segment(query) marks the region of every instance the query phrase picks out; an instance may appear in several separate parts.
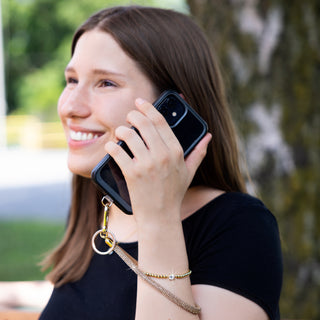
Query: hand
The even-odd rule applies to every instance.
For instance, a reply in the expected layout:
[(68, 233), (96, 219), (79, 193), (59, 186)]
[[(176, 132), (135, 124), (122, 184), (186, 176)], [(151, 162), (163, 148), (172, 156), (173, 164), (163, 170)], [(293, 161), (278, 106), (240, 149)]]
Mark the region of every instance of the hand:
[(158, 224), (161, 223), (165, 224), (174, 220), (180, 221), (180, 213), (181, 203), (185, 193), (190, 184), (195, 173), (206, 153), (207, 146), (211, 138), (211, 134), (207, 134), (186, 159), (184, 159), (182, 147), (173, 133), (163, 116), (149, 103), (140, 99), (136, 99), (136, 105), (138, 110), (131, 111), (127, 116), (127, 121), (138, 130), (142, 138), (133, 130), (125, 126), (121, 126), (116, 129), (116, 137), (120, 140), (124, 140), (134, 155), (132, 160), (123, 149), (115, 143), (111, 141), (106, 144), (106, 150), (114, 159), (121, 169), (125, 177), (129, 190), (133, 212), (138, 223), (146, 221), (150, 224), (154, 222)]

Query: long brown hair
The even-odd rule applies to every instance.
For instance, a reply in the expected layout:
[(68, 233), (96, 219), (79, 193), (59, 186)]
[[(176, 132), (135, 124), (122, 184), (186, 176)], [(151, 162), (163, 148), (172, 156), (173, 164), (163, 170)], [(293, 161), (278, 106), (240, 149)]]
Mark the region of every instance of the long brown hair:
[[(209, 145), (207, 153), (194, 178), (192, 185), (202, 185), (227, 191), (246, 191), (244, 179), (240, 172), (238, 151), (235, 130), (226, 101), (224, 88), (221, 78), (219, 69), (205, 37), (200, 28), (186, 15), (170, 10), (136, 6), (110, 8), (100, 11), (89, 18), (75, 33), (72, 44), (72, 55), (79, 39), (83, 33), (95, 29), (101, 30), (112, 35), (124, 51), (136, 62), (140, 69), (151, 81), (160, 92), (170, 88), (183, 94), (188, 103), (206, 120), (209, 130), (213, 135), (212, 141)], [(97, 229), (101, 219), (102, 209), (100, 205), (101, 196), (89, 179), (75, 175), (73, 182), (73, 194), (69, 221), (65, 236), (60, 245), (46, 259), (43, 264), (45, 268), (53, 267), (47, 278), (58, 286), (71, 281), (75, 281), (81, 278), (88, 267), (92, 256), (92, 250), (90, 246), (90, 237)]]

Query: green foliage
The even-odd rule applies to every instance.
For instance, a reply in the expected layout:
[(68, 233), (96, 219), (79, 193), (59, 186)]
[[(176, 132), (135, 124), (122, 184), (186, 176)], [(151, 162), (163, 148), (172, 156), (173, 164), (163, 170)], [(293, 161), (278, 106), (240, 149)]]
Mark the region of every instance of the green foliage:
[(19, 99), (24, 102), (19, 109), (19, 113), (24, 114), (40, 114), (48, 118), (53, 119), (57, 117), (56, 106), (57, 102), (57, 98), (60, 94), (64, 85), (61, 74), (58, 70), (63, 70), (65, 65), (57, 61), (53, 61), (36, 70), (31, 73), (24, 76), (21, 80), (18, 92), (19, 94)]
[(70, 57), (70, 47), (72, 36), (76, 28), (92, 14), (103, 8), (118, 5), (138, 4), (143, 5), (175, 7), (183, 11), (183, 0), (170, 1), (142, 0), (133, 1), (115, 0), (36, 0), (2, 0), (3, 26), (5, 50), (8, 113), (27, 113), (39, 116), (44, 120), (51, 120), (55, 117), (57, 100), (64, 86), (64, 69)]
[(14, 281), (37, 280), (43, 279), (44, 277), (40, 270), (38, 264), (42, 259), (44, 254), (46, 253), (58, 244), (63, 235), (65, 227), (63, 224), (31, 221), (22, 221), (0, 221), (0, 232), (2, 241), (0, 243), (0, 254), (1, 258), (0, 271), (0, 281)]

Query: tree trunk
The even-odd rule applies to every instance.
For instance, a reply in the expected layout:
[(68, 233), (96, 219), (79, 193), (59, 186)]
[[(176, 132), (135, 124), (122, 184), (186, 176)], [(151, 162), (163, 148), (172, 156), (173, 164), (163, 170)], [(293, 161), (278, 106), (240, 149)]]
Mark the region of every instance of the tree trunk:
[(227, 83), (230, 103), (240, 132), (243, 137), (243, 146), (246, 151), (248, 164), (257, 191), (276, 216), (279, 222), (283, 246), (285, 273), (281, 304), (282, 318), (297, 318), (320, 319), (320, 214), (320, 198), (318, 194), (320, 190), (320, 88), (320, 2), (316, 0), (301, 1), (273, 0), (187, 0), (191, 13), (204, 29), (220, 60)]

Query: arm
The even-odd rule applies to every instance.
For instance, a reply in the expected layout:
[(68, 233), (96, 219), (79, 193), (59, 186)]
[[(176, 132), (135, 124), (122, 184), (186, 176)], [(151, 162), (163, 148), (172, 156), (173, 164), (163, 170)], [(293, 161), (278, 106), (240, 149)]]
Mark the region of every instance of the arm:
[(201, 320), (218, 319), (231, 320), (235, 319), (240, 320), (269, 320), (268, 316), (262, 308), (250, 300), (242, 296), (218, 287), (206, 285), (192, 285), (192, 291), (196, 302), (200, 305), (202, 310), (201, 315)]
[[(139, 268), (144, 271), (160, 274), (183, 273), (187, 271), (189, 267), (181, 221), (181, 204), (190, 183), (206, 152), (206, 147), (210, 140), (210, 135), (206, 136), (198, 145), (185, 161), (181, 147), (163, 118), (149, 103), (143, 102), (137, 105), (138, 111), (129, 112), (127, 119), (129, 123), (138, 129), (144, 141), (132, 130), (125, 127), (119, 127), (116, 131), (117, 138), (126, 142), (134, 155), (133, 160), (118, 146), (110, 141), (106, 146), (106, 150), (116, 161), (125, 175), (129, 190), (135, 219), (138, 227), (139, 251)], [(199, 317), (188, 313), (171, 302), (139, 277), (138, 282), (136, 320), (151, 319), (199, 319)], [(171, 280), (165, 279), (155, 279), (162, 285), (184, 301), (192, 305), (197, 301), (203, 310), (202, 318), (211, 312), (212, 300), (219, 299), (220, 291), (206, 291), (208, 297), (203, 300), (204, 292), (201, 288), (193, 292), (189, 278)], [(259, 318), (251, 317), (251, 313), (257, 310), (243, 307), (243, 318), (250, 319), (263, 319), (264, 314), (258, 312)], [(226, 304), (233, 301), (233, 293), (226, 299)], [(239, 305), (254, 304), (242, 299)], [(229, 310), (219, 307), (220, 315)], [(238, 319), (240, 314), (236, 313), (234, 318)]]
[[(188, 167), (183, 157), (183, 150), (165, 120), (151, 104), (145, 102), (136, 105), (139, 111), (133, 111), (129, 113), (127, 119), (129, 123), (138, 129), (144, 141), (132, 130), (125, 127), (119, 127), (116, 131), (117, 139), (125, 141), (134, 155), (134, 159), (130, 158), (122, 149), (113, 142), (109, 142), (106, 146), (106, 150), (113, 157), (120, 167), (126, 179), (130, 195), (133, 210), (138, 229), (139, 249), (139, 268), (145, 271), (162, 274), (175, 273), (185, 273), (188, 269), (188, 263), (181, 221), (181, 204), (186, 191), (198, 166), (205, 154), (206, 147), (210, 139), (210, 135), (206, 136), (198, 145), (195, 151), (189, 158)], [(160, 294), (151, 286), (138, 277), (137, 307), (136, 319), (150, 319), (157, 315), (162, 319), (169, 318), (181, 319), (196, 318), (188, 314)], [(194, 306), (194, 302), (189, 278), (171, 281), (164, 279), (155, 279), (165, 287), (183, 300)]]
[[(189, 267), (181, 224), (169, 226), (163, 226), (161, 233), (156, 229), (150, 228), (142, 230), (142, 237), (139, 236), (139, 268), (145, 271), (160, 274), (181, 274), (186, 272)], [(199, 317), (191, 314), (180, 308), (170, 301), (138, 276), (138, 283), (137, 306), (136, 319), (156, 319), (157, 316), (160, 319), (199, 319)], [(154, 279), (171, 292), (184, 301), (191, 305), (195, 306), (195, 301), (193, 296), (189, 277), (181, 279), (176, 279), (171, 281), (167, 279)]]

